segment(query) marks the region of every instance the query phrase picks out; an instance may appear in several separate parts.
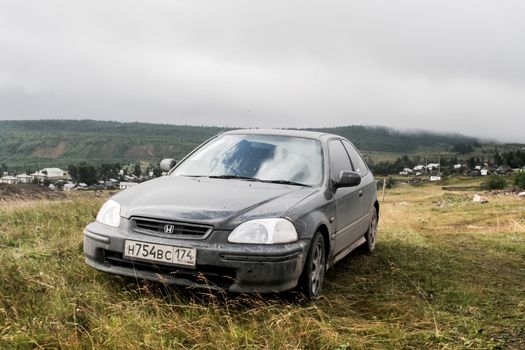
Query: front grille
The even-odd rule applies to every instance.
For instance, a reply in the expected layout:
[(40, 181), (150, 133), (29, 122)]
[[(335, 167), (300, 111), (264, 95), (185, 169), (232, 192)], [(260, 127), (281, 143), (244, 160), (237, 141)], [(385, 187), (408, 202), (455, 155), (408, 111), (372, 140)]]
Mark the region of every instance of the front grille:
[(226, 289), (230, 287), (235, 281), (235, 269), (203, 265), (198, 265), (196, 270), (183, 268), (179, 267), (141, 261), (124, 259), (122, 254), (112, 251), (104, 250), (104, 259), (106, 264), (128, 268), (138, 271), (148, 271), (186, 280), (205, 286), (215, 286)]
[(135, 217), (131, 219), (131, 226), (132, 230), (142, 233), (149, 233), (166, 235), (181, 238), (199, 238), (201, 239), (206, 238), (213, 228), (211, 226), (188, 223), (177, 222), (173, 221), (149, 218)]

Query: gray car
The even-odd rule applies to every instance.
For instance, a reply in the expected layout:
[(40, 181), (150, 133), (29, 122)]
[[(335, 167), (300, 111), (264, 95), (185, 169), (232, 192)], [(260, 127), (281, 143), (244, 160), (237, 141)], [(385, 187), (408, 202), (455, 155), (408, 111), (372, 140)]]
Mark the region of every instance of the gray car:
[(379, 208), (374, 177), (356, 149), (348, 140), (334, 134), (287, 130), (236, 130), (220, 134), (201, 145), (176, 165), (163, 161), (170, 169), (167, 175), (121, 191), (102, 206), (95, 221), (86, 227), (84, 233), (84, 253), (87, 264), (98, 270), (115, 274), (185, 286), (201, 287), (239, 292), (279, 292), (299, 287), (308, 298), (318, 298), (321, 293), (325, 271), (361, 244), (371, 253), (375, 248)]

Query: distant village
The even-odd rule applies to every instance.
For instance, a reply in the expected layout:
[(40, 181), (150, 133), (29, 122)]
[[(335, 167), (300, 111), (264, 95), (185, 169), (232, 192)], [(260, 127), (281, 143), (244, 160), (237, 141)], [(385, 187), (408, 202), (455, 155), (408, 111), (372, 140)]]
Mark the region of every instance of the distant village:
[(409, 177), (415, 177), (421, 180), (438, 181), (445, 177), (464, 176), (473, 177), (495, 175), (510, 175), (513, 173), (521, 173), (525, 172), (525, 146), (518, 147), (514, 150), (508, 150), (500, 154), (496, 148), (492, 153), (487, 150), (482, 152), (481, 158), (471, 156), (469, 157), (464, 154), (462, 159), (458, 159), (462, 154), (460, 151), (472, 152), (474, 148), (471, 146), (465, 148), (458, 145), (454, 148), (457, 152), (451, 155), (431, 154), (425, 154), (425, 156), (415, 155), (410, 156), (406, 155), (398, 158), (394, 161), (385, 161), (374, 163), (369, 157), (367, 160), (375, 176), (386, 176), (397, 175)]
[[(514, 169), (507, 165), (503, 165), (495, 167), (485, 162), (483, 165), (476, 165), (472, 168), (465, 164), (458, 163), (453, 165), (451, 169), (447, 169), (447, 175), (452, 176), (468, 176), (472, 177), (483, 176), (487, 176), (492, 174), (501, 175), (509, 175), (518, 172), (525, 172), (525, 167)], [(442, 174), (442, 170), (439, 163), (430, 163), (426, 165), (417, 165), (412, 168), (406, 167), (398, 174), (404, 176), (421, 176), (428, 175), (430, 181), (437, 181), (441, 180)]]
[[(117, 164), (102, 164), (98, 166), (92, 166), (84, 163), (79, 165), (69, 165), (67, 171), (56, 167), (44, 168), (32, 173), (14, 173), (7, 171), (3, 171), (3, 175), (0, 179), (1, 184), (41, 184), (52, 189), (68, 191), (75, 190), (106, 190), (125, 189), (136, 185), (141, 182), (164, 175), (157, 165), (150, 164), (145, 170), (137, 163), (122, 167)], [(480, 165), (464, 163), (451, 163), (444, 166), (439, 163), (419, 164), (411, 167), (406, 166), (396, 173), (401, 176), (414, 177), (420, 180), (435, 181), (440, 181), (443, 176), (468, 176), (472, 177), (493, 175), (510, 175), (514, 173), (525, 173), (525, 165), (515, 168), (505, 165), (495, 166), (490, 163), (484, 163)], [(399, 170), (402, 166), (402, 159), (409, 159), (405, 157), (396, 161)], [(372, 170), (380, 170), (371, 165)], [(377, 171), (376, 175), (381, 175), (381, 171)], [(391, 169), (390, 174), (396, 174)]]
[(115, 173), (115, 178), (97, 179), (98, 178), (90, 179), (89, 184), (81, 181), (81, 176), (73, 176), (67, 171), (60, 168), (51, 167), (53, 168), (44, 168), (32, 173), (10, 174), (12, 173), (4, 171), (3, 175), (0, 179), (0, 184), (9, 184), (13, 185), (20, 184), (38, 184), (46, 186), (52, 189), (68, 191), (75, 190), (106, 190), (125, 189), (134, 186), (141, 182), (163, 175), (157, 171), (150, 171), (149, 169), (145, 172), (138, 171), (139, 174), (133, 173), (128, 173), (126, 169), (118, 169)]

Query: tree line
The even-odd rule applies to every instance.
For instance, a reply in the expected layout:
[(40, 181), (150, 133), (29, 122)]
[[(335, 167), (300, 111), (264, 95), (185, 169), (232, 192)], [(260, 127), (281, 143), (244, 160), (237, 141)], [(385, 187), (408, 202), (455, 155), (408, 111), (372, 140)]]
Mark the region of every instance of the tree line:
[(99, 165), (93, 165), (85, 162), (82, 162), (78, 164), (70, 164), (67, 169), (70, 176), (75, 183), (83, 183), (90, 185), (102, 180), (103, 181), (107, 181), (111, 179), (122, 181), (128, 176), (132, 175), (138, 179), (150, 178), (150, 172), (153, 177), (161, 176), (161, 169), (157, 163), (150, 163), (144, 170), (140, 163), (138, 162), (124, 166), (122, 166), (118, 163), (103, 163)]

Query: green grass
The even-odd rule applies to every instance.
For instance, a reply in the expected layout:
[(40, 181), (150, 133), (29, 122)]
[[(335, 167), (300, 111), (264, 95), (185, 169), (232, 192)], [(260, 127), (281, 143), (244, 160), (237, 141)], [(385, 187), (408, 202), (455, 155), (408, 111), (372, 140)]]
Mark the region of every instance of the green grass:
[(525, 348), (525, 202), (510, 196), (488, 196), (489, 204), (471, 203), (472, 191), (451, 192), (433, 183), (414, 187), (406, 185), (394, 187), (386, 193), (386, 202), (382, 204), (377, 251), (370, 256), (356, 251), (327, 273), (323, 298), (316, 302), (307, 302), (295, 291), (278, 295), (225, 295), (203, 291), (193, 291), (123, 278), (94, 271), (84, 264), (82, 253), (82, 230), (94, 217), (103, 199), (90, 197), (73, 197), (67, 201), (0, 207), (0, 348), (172, 349), (228, 348), (313, 349), (462, 349)]

